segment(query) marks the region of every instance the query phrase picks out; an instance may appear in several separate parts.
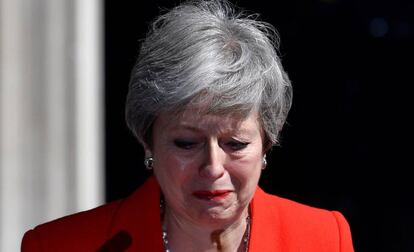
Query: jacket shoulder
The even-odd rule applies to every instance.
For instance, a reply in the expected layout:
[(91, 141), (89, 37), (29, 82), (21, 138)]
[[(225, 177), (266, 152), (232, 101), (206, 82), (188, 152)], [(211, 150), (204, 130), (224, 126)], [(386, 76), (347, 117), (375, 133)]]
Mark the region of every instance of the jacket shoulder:
[[(351, 235), (349, 226), (345, 218), (340, 212), (327, 210), (314, 207), (276, 196), (265, 193), (260, 189), (255, 196), (257, 212), (259, 216), (257, 216), (261, 221), (261, 225), (267, 227), (269, 233), (279, 233), (283, 244), (289, 244), (290, 247), (294, 247), (293, 251), (335, 251), (349, 252), (353, 251)], [(316, 250), (311, 249), (318, 248)]]
[(265, 197), (266, 201), (268, 201), (271, 208), (275, 214), (277, 213), (281, 218), (282, 216), (284, 220), (289, 221), (294, 218), (296, 221), (300, 221), (304, 224), (310, 225), (318, 223), (322, 221), (332, 221), (333, 219), (332, 211), (311, 206), (307, 205), (288, 199), (265, 193)]
[(66, 216), (37, 226), (33, 229), (26, 232), (23, 238), (21, 248), (22, 251), (63, 251), (88, 251), (95, 251), (107, 237), (114, 218), (123, 201), (119, 200), (93, 209)]

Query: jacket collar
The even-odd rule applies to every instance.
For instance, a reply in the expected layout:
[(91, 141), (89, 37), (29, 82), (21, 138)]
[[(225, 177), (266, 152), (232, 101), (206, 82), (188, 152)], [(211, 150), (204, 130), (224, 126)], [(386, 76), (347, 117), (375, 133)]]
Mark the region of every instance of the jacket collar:
[(123, 201), (114, 217), (113, 224), (111, 228), (110, 227), (109, 237), (113, 237), (120, 232), (128, 234), (132, 241), (128, 251), (163, 251), (162, 232), (160, 214), (160, 188), (154, 176), (151, 176), (143, 185), (130, 196)]
[(250, 205), (251, 209), (251, 233), (249, 243), (249, 251), (286, 251), (283, 240), (283, 234), (280, 232), (282, 224), (280, 217), (278, 213), (276, 204), (270, 204), (271, 200), (270, 199), (271, 196), (263, 191), (260, 187), (257, 187), (255, 194)]

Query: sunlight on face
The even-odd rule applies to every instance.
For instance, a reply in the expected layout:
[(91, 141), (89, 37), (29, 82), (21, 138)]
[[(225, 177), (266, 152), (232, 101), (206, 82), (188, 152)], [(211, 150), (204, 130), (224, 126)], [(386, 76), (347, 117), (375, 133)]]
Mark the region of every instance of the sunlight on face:
[(168, 114), (161, 114), (154, 123), (153, 128), (152, 148), (147, 150), (154, 158), (154, 172), (164, 194), (168, 207), (175, 215), (198, 224), (217, 224), (230, 223), (240, 216), (246, 210), (254, 194), (261, 172), (263, 156), (263, 136), (257, 113), (253, 113), (242, 119), (235, 117), (205, 114), (201, 116), (193, 110), (187, 109), (179, 117)]

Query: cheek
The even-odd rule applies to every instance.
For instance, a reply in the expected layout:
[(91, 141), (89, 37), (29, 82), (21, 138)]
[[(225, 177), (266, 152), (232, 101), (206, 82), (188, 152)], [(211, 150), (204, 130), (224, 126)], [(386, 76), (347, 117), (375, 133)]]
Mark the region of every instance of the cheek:
[(187, 159), (179, 158), (175, 155), (167, 151), (168, 152), (164, 152), (160, 159), (160, 162), (154, 166), (154, 172), (160, 185), (164, 195), (169, 203), (176, 209), (185, 209), (188, 201), (187, 198), (188, 193), (193, 187), (197, 171), (196, 162), (192, 160)]
[(241, 187), (247, 187), (256, 186), (259, 177), (260, 177), (262, 165), (261, 164), (261, 158), (255, 156), (253, 157), (247, 158), (234, 161), (230, 167), (229, 165), (228, 171), (231, 177), (236, 179), (239, 183)]
[(168, 148), (165, 149), (157, 155), (161, 156), (160, 157), (160, 161), (163, 163), (159, 166), (166, 168), (172, 173), (174, 174), (179, 173), (186, 173), (191, 171), (195, 169), (197, 165), (197, 159), (196, 155), (187, 156), (183, 155), (178, 151), (175, 151)]
[(194, 172), (197, 168), (196, 167), (196, 163), (193, 159), (180, 157), (178, 154), (166, 149), (164, 150), (160, 150), (158, 153), (154, 153), (154, 158), (158, 157), (159, 162), (154, 163), (154, 171), (159, 179), (162, 180), (161, 183), (166, 183), (165, 187), (166, 186), (175, 187), (180, 188), (176, 185), (185, 185), (188, 180), (192, 177)]
[(261, 152), (258, 151), (254, 149), (248, 152), (244, 153), (243, 154), (240, 158), (236, 158), (231, 162), (233, 162), (235, 167), (239, 167), (239, 171), (240, 170), (246, 173), (253, 173), (258, 169), (260, 170), (261, 168), (263, 156), (262, 156)]

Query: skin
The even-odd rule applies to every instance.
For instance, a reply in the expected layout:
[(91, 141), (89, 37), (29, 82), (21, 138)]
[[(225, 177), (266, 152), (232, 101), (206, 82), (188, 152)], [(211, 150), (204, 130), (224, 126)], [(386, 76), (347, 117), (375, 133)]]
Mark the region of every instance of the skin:
[[(187, 109), (178, 116), (164, 113), (158, 117), (153, 126), (153, 134), (151, 147), (145, 146), (146, 155), (154, 158), (154, 172), (165, 197), (166, 207), (163, 219), (163, 224), (168, 230), (169, 248), (175, 251), (243, 251), (242, 239), (246, 229), (246, 218), (248, 214), (248, 206), (254, 194), (263, 166), (263, 132), (259, 122), (257, 113), (252, 113), (246, 118), (205, 114), (200, 115), (199, 110)], [(220, 190), (229, 190), (225, 197), (212, 200), (196, 197), (193, 193), (201, 190), (205, 191)]]

